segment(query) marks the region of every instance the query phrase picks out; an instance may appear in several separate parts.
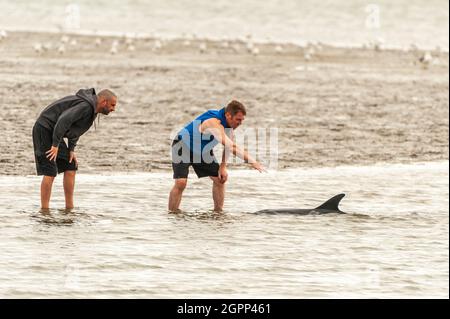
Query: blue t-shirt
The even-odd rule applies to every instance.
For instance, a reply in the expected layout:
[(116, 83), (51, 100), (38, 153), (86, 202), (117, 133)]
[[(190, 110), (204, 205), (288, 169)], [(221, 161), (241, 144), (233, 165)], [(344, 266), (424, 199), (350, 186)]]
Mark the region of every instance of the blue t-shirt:
[(178, 134), (178, 139), (184, 142), (194, 154), (201, 154), (207, 146), (209, 151), (219, 143), (212, 134), (204, 134), (199, 132), (199, 126), (205, 121), (212, 118), (219, 119), (221, 124), (225, 129), (226, 133), (229, 137), (231, 133), (231, 129), (228, 125), (225, 116), (225, 108), (219, 110), (209, 110), (196, 118), (196, 119), (185, 126)]

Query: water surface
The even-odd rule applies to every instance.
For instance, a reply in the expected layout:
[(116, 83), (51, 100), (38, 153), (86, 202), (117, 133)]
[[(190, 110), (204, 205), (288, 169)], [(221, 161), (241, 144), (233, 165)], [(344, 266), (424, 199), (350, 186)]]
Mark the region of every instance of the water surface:
[[(23, 0), (15, 1), (0, 0), (0, 27), (33, 31), (40, 30), (58, 29), (73, 25), (79, 26), (78, 31), (91, 31), (110, 32), (122, 34), (132, 32), (165, 36), (184, 36), (191, 34), (215, 38), (224, 36), (233, 38), (244, 37), (249, 34), (259, 41), (267, 41), (303, 43), (307, 41), (320, 41), (333, 44), (358, 45), (381, 38), (387, 46), (408, 46), (413, 43), (419, 46), (434, 49), (437, 45), (448, 51), (449, 25), (449, 3), (445, 0), (398, 0), (394, 1), (384, 0), (371, 1), (359, 0), (332, 1), (298, 0), (266, 0), (263, 6), (259, 0), (249, 0), (234, 2), (223, 0), (155, 0), (151, 1), (121, 0), (79, 0), (70, 2), (54, 0), (36, 1)], [(74, 4), (78, 9), (73, 9)]]
[[(176, 215), (166, 213), (167, 198), (172, 182), (170, 173), (99, 175), (79, 175), (77, 179), (76, 208), (72, 213), (64, 210), (61, 176), (56, 179), (50, 214), (39, 213), (39, 178), (34, 176), (22, 177), (0, 176), (0, 297), (7, 298), (93, 297), (98, 298), (310, 298), (348, 297), (369, 298), (419, 297), (449, 298), (449, 182), (449, 162), (420, 164), (306, 169), (295, 169), (263, 174), (248, 170), (231, 170), (224, 214), (215, 214), (209, 211), (212, 207), (210, 181), (191, 178), (182, 203), (187, 213)], [(340, 204), (347, 215), (300, 216), (290, 215), (254, 215), (255, 211), (268, 208), (312, 208), (341, 191), (347, 194)]]

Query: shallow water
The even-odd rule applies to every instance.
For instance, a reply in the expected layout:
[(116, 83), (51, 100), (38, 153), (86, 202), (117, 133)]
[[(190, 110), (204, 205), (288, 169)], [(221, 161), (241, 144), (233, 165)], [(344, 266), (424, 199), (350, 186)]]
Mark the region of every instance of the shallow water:
[(156, 0), (150, 1), (120, 0), (99, 0), (95, 1), (81, 0), (70, 2), (54, 0), (36, 1), (23, 0), (15, 1), (0, 0), (0, 28), (18, 29), (31, 31), (54, 29), (72, 25), (81, 28), (75, 30), (123, 33), (137, 32), (146, 34), (153, 33), (163, 36), (183, 36), (183, 33), (193, 33), (203, 37), (243, 37), (249, 34), (260, 41), (291, 42), (300, 43), (308, 41), (319, 41), (334, 44), (359, 45), (382, 37), (388, 46), (408, 46), (413, 43), (419, 46), (434, 49), (437, 45), (448, 51), (449, 5), (448, 0), (398, 0), (394, 1), (380, 0), (373, 2), (362, 0), (328, 1), (302, 0), (266, 0), (263, 5), (258, 0), (247, 0), (236, 3), (225, 0), (208, 1), (204, 0)]
[[(64, 203), (60, 176), (56, 181), (50, 214), (39, 213), (39, 177), (0, 176), (0, 298), (90, 297), (147, 298), (229, 298), (238, 297), (281, 298), (342, 297), (380, 298), (403, 297), (449, 297), (449, 161), (440, 163), (288, 170), (263, 174), (247, 170), (231, 170), (224, 215), (209, 212), (212, 205), (210, 181), (191, 178), (181, 205), (188, 213), (175, 215), (166, 213), (167, 196), (172, 182), (170, 173), (111, 175), (78, 175), (77, 180), (76, 202), (79, 207), (72, 212), (63, 211)], [(252, 215), (259, 209), (288, 207), (313, 208), (341, 191), (348, 195), (341, 201), (341, 208), (347, 215), (298, 216), (290, 215)]]

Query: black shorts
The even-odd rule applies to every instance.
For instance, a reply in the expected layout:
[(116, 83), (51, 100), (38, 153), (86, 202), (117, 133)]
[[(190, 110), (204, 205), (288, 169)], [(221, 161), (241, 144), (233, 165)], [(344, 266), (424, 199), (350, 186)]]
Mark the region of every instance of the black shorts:
[[(205, 162), (203, 158), (200, 158), (198, 163), (193, 161), (194, 157), (191, 150), (181, 141), (179, 140), (174, 140), (172, 144), (172, 158), (173, 178), (176, 179), (183, 178), (187, 178), (189, 174), (189, 167), (192, 166), (196, 174), (200, 178), (209, 176), (218, 177), (219, 165), (211, 149), (209, 160), (210, 158), (211, 162)], [(179, 158), (184, 150), (189, 155), (189, 159), (185, 159), (180, 162), (176, 161), (174, 163), (174, 158)]]
[(57, 176), (57, 174), (67, 171), (76, 171), (78, 168), (74, 161), (69, 164), (69, 150), (65, 142), (63, 140), (58, 147), (58, 153), (56, 161), (50, 161), (46, 156), (46, 152), (52, 148), (52, 132), (38, 123), (36, 123), (33, 128), (32, 134), (36, 166), (37, 175), (53, 176)]

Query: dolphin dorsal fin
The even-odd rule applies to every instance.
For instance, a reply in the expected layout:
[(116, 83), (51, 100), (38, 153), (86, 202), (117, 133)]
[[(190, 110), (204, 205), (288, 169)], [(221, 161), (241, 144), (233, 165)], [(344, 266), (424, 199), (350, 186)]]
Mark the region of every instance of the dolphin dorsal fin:
[(345, 195), (346, 194), (338, 194), (327, 201), (315, 209), (334, 210), (339, 211), (339, 210), (338, 206), (340, 202)]

